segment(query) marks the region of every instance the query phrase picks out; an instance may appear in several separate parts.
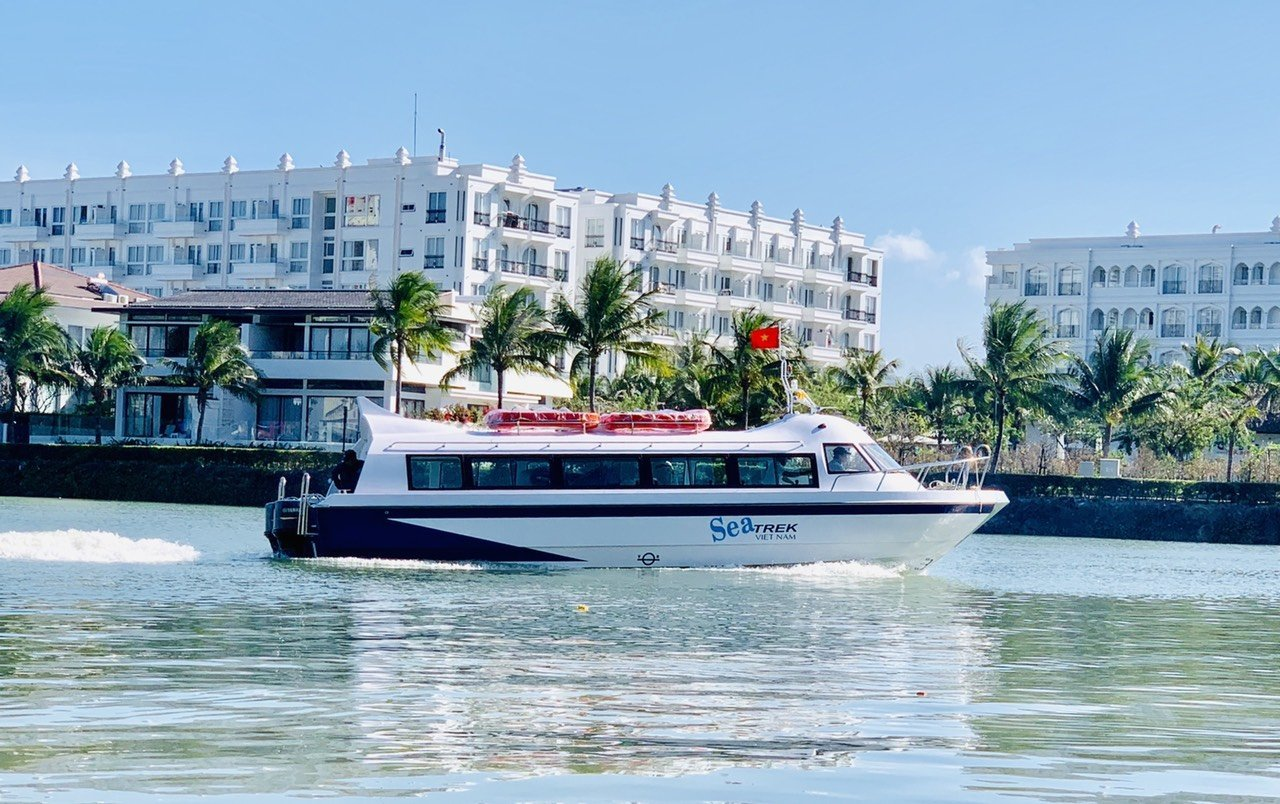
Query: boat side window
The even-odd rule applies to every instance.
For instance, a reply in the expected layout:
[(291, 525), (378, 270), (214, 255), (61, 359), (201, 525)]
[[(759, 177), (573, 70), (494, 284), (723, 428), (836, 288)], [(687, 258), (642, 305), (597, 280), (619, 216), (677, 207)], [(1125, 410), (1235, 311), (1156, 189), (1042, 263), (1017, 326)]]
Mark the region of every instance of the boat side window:
[(728, 485), (728, 459), (723, 456), (702, 456), (690, 457), (656, 456), (650, 458), (650, 468), (653, 487), (723, 487)]
[(551, 462), (546, 458), (490, 458), (486, 457), (470, 459), (473, 487), (478, 488), (543, 488), (551, 486)]
[(462, 489), (462, 462), (460, 457), (411, 456), (408, 458), (409, 486), (410, 490)]
[(905, 471), (903, 467), (885, 450), (879, 445), (873, 442), (868, 444), (862, 444), (863, 448), (873, 461), (879, 466), (880, 470), (886, 472)]
[(567, 488), (626, 488), (640, 486), (640, 461), (638, 457), (578, 457), (562, 457), (563, 486)]
[(740, 456), (736, 459), (740, 485), (747, 487), (763, 487), (790, 486), (811, 487), (816, 486), (816, 475), (813, 455), (763, 455), (761, 456)]
[(825, 444), (824, 449), (828, 474), (850, 473), (862, 473), (876, 471), (853, 444)]

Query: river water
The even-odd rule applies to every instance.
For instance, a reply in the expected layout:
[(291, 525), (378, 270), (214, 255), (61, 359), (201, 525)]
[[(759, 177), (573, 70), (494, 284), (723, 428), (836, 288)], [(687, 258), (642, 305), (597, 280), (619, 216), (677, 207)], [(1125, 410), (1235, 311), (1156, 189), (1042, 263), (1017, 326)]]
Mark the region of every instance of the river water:
[(0, 801), (172, 801), (211, 795), (227, 800), (364, 799), (446, 792), (461, 800), (788, 800), (807, 795), (863, 800), (1259, 800), (1280, 794), (1280, 558), (1277, 548), (1002, 536), (974, 536), (922, 577), (854, 564), (759, 570), (626, 570), (521, 572), (360, 561), (287, 562), (268, 559), (258, 509), (0, 498)]

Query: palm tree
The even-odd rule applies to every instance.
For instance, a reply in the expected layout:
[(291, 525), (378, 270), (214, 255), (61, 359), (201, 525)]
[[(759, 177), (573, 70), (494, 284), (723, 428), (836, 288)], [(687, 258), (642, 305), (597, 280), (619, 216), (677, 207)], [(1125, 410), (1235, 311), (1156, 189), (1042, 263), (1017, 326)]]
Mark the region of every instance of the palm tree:
[(77, 385), (88, 394), (95, 421), (95, 443), (102, 444), (102, 419), (112, 407), (111, 396), (117, 388), (128, 384), (138, 376), (144, 366), (144, 362), (132, 341), (117, 328), (110, 326), (100, 326), (91, 330), (83, 346), (73, 348), (69, 367)]
[(479, 337), (472, 340), (470, 349), (460, 355), (456, 366), (445, 373), (440, 382), (444, 388), (457, 377), (488, 366), (496, 373), (498, 409), (503, 406), (506, 371), (510, 370), (556, 377), (556, 372), (552, 360), (560, 344), (559, 336), (547, 329), (546, 314), (532, 291), (524, 286), (509, 294), (503, 286), (498, 286), (485, 299), (479, 312)]
[(1248, 423), (1271, 411), (1280, 399), (1280, 349), (1269, 352), (1259, 349), (1242, 355), (1231, 364), (1230, 380), (1224, 384), (1221, 405), (1228, 440), (1227, 447), (1226, 481), (1232, 482), (1235, 447), (1239, 436), (1249, 437)]
[(771, 373), (779, 364), (778, 358), (769, 350), (762, 350), (752, 347), (751, 334), (755, 330), (778, 325), (780, 321), (752, 308), (733, 312), (728, 348), (711, 347), (711, 354), (717, 366), (715, 384), (726, 389), (732, 388), (739, 397), (742, 419), (742, 429), (748, 429), (752, 395), (766, 389), (772, 378)]
[(1008, 417), (1012, 414), (1053, 410), (1058, 381), (1054, 371), (1062, 358), (1063, 352), (1059, 344), (1051, 340), (1048, 326), (1040, 316), (1024, 302), (1012, 303), (994, 302), (983, 322), (983, 344), (986, 354), (982, 359), (973, 356), (962, 342), (959, 348), (973, 378), (967, 383), (987, 397), (992, 405), (996, 431), (996, 440), (992, 455), (991, 466), (993, 470), (998, 466)]
[(394, 411), (399, 413), (401, 408), (403, 365), (406, 358), (413, 362), (424, 356), (430, 357), (440, 353), (452, 351), (452, 336), (440, 320), (448, 307), (441, 300), (436, 285), (423, 277), (421, 273), (407, 272), (398, 275), (386, 289), (370, 291), (375, 309), (369, 331), (376, 337), (372, 349), (375, 362), (385, 370), (395, 369), (395, 396)]
[(1217, 377), (1229, 368), (1232, 362), (1241, 356), (1240, 348), (1221, 343), (1217, 338), (1209, 339), (1198, 333), (1193, 344), (1183, 344), (1182, 349), (1187, 358), (1186, 372), (1193, 378), (1210, 385), (1214, 383)]
[(961, 376), (950, 364), (940, 367), (927, 367), (923, 376), (914, 380), (906, 390), (905, 400), (907, 409), (920, 415), (927, 421), (935, 436), (937, 448), (941, 449), (945, 433), (956, 421), (961, 411), (965, 398), (961, 384)]
[(573, 304), (561, 294), (555, 298), (550, 319), (565, 343), (578, 347), (571, 366), (571, 377), (587, 376), (589, 409), (594, 411), (599, 360), (606, 351), (615, 350), (641, 365), (654, 363), (661, 357), (662, 348), (645, 337), (657, 331), (664, 315), (652, 307), (652, 299), (658, 290), (642, 291), (642, 275), (628, 270), (611, 257), (600, 256), (584, 276)]
[(1166, 390), (1158, 384), (1150, 362), (1151, 349), (1148, 341), (1136, 337), (1130, 329), (1108, 327), (1097, 336), (1095, 347), (1087, 359), (1072, 355), (1073, 363), (1069, 370), (1075, 386), (1067, 389), (1066, 394), (1076, 409), (1096, 417), (1102, 427), (1102, 448), (1104, 457), (1110, 450), (1114, 429), (1127, 417), (1138, 416), (1154, 409), (1166, 396)]
[(885, 360), (884, 354), (879, 350), (872, 351), (858, 350), (849, 353), (844, 364), (831, 367), (830, 371), (833, 378), (845, 390), (857, 396), (860, 401), (859, 422), (866, 426), (868, 411), (878, 392), (886, 383), (889, 377), (900, 365), (898, 360)]
[(169, 381), (173, 384), (196, 389), (197, 419), (195, 443), (201, 443), (206, 409), (215, 389), (221, 388), (234, 396), (252, 400), (258, 397), (257, 385), (263, 376), (250, 361), (247, 350), (240, 342), (239, 328), (229, 321), (213, 319), (205, 322), (194, 333), (187, 357), (183, 360), (164, 359), (164, 363), (173, 371)]
[(683, 337), (670, 351), (669, 358), (672, 375), (670, 383), (668, 404), (685, 409), (710, 408), (715, 404), (716, 366), (707, 334), (699, 333)]
[(27, 283), (18, 283), (0, 303), (0, 362), (3, 366), (6, 383), (2, 409), (6, 420), (11, 422), (25, 399), (24, 380), (34, 384), (45, 375), (65, 348), (67, 339), (65, 334), (49, 314), (56, 303), (43, 288), (36, 288)]

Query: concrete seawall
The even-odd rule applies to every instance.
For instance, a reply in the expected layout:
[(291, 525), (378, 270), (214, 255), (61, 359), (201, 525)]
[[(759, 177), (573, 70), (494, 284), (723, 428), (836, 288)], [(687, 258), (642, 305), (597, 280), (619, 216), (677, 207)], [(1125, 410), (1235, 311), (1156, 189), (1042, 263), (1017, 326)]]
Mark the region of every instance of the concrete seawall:
[(1011, 497), (1011, 503), (977, 532), (984, 533), (1246, 544), (1280, 544), (1280, 506), (1244, 503), (1167, 501), (1143, 499), (1100, 499), (1061, 497)]

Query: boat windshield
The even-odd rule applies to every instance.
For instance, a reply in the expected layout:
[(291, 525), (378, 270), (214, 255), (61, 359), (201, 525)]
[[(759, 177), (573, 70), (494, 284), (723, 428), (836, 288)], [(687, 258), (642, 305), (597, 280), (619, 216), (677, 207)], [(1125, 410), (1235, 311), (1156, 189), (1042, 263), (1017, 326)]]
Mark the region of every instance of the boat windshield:
[(885, 450), (875, 442), (861, 444), (861, 448), (876, 462), (881, 471), (888, 472), (905, 471), (903, 467)]
[(845, 473), (865, 473), (875, 471), (867, 459), (851, 444), (824, 444), (824, 450), (828, 473), (832, 474)]

